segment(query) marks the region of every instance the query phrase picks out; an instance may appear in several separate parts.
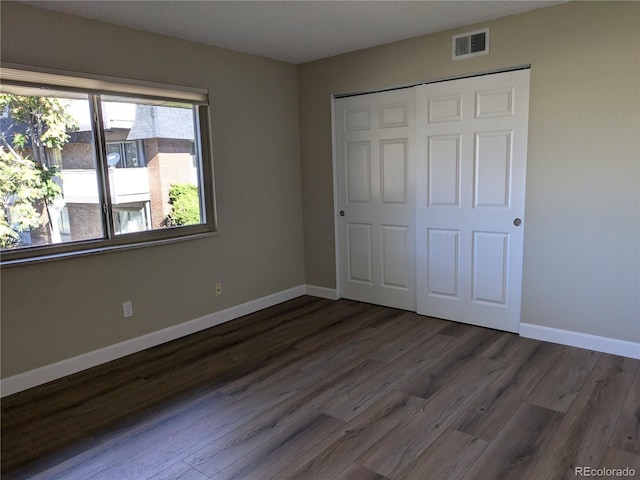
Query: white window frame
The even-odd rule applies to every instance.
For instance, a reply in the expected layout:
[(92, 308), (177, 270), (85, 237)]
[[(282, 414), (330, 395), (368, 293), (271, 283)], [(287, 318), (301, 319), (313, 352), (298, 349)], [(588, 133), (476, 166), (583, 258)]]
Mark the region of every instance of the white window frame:
[[(203, 89), (85, 74), (13, 64), (2, 63), (0, 67), (0, 92), (2, 92), (2, 84), (23, 85), (87, 93), (91, 104), (95, 153), (97, 160), (97, 173), (102, 208), (103, 238), (81, 241), (19, 248), (1, 251), (0, 266), (5, 267), (29, 263), (54, 260), (81, 255), (100, 253), (129, 248), (136, 248), (215, 235), (217, 231), (215, 213), (213, 161), (211, 145), (210, 114), (208, 92)], [(102, 94), (130, 97), (134, 100), (142, 98), (177, 101), (192, 104), (194, 108), (194, 119), (196, 151), (200, 158), (199, 184), (201, 189), (200, 200), (200, 209), (203, 220), (201, 224), (183, 226), (116, 235), (110, 196), (104, 193), (109, 191), (109, 178), (106, 157), (106, 143), (102, 119), (100, 98)]]

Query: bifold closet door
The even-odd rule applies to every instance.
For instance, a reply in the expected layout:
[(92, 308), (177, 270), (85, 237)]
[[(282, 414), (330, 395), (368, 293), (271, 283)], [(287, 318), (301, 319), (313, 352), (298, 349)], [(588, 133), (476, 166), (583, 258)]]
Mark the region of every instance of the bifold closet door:
[(338, 211), (339, 260), (342, 297), (387, 306), (414, 311), (416, 307), (415, 274), (415, 177), (414, 160), (415, 88), (335, 99), (335, 127)]
[(418, 159), (416, 163), (416, 209), (417, 235), (416, 254), (417, 310), (420, 314), (513, 332), (519, 332), (521, 298), (525, 186), (529, 93), (529, 69), (417, 86), (416, 124)]

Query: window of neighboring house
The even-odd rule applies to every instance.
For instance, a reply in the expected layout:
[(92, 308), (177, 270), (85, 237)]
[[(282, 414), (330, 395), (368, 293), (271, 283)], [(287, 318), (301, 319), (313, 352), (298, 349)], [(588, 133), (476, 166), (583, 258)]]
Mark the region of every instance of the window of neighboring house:
[(142, 146), (142, 141), (126, 141), (124, 142), (107, 142), (107, 162), (108, 164), (117, 168), (139, 168), (145, 166), (144, 157), (144, 150)]
[(212, 170), (209, 150), (207, 97), (204, 91), (175, 90), (163, 86), (100, 81), (100, 91), (94, 88), (93, 80), (3, 68), (0, 89), (0, 110), (8, 113), (0, 126), (0, 245), (2, 265), (110, 248), (159, 242), (214, 232)]
[(71, 230), (69, 216), (68, 208), (65, 206), (60, 210), (60, 214), (58, 218), (58, 226), (62, 240), (67, 242), (71, 240)]
[(150, 202), (142, 202), (144, 203), (131, 204), (127, 206), (121, 206), (114, 209), (114, 216), (116, 233), (118, 234), (136, 232), (142, 231), (150, 229), (149, 218)]
[(61, 167), (62, 157), (62, 152), (60, 148), (47, 148), (47, 155), (50, 167), (51, 166)]

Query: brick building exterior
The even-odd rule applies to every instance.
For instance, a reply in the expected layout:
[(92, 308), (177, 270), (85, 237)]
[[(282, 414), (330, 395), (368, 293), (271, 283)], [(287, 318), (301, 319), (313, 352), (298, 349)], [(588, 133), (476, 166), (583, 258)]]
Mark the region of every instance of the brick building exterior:
[[(168, 201), (169, 189), (176, 184), (197, 184), (193, 122), (192, 110), (142, 105), (137, 105), (135, 118), (129, 128), (111, 128), (105, 130), (107, 152), (117, 152), (121, 159), (109, 167), (113, 209), (117, 233), (124, 233), (132, 231), (163, 228), (171, 207)], [(89, 201), (77, 201), (72, 194), (65, 192), (66, 206), (65, 219), (68, 215), (68, 228), (64, 228), (63, 235), (67, 235), (66, 241), (83, 240), (103, 236), (96, 186), (96, 196)], [(97, 177), (90, 173), (96, 169), (92, 131), (70, 132), (70, 137), (62, 152), (61, 165), (64, 191), (65, 176), (69, 178), (82, 172), (86, 173), (84, 182), (97, 181)], [(146, 176), (132, 175), (136, 169), (146, 169)], [(126, 183), (126, 192), (119, 195), (122, 183)], [(108, 158), (115, 162), (115, 155)]]

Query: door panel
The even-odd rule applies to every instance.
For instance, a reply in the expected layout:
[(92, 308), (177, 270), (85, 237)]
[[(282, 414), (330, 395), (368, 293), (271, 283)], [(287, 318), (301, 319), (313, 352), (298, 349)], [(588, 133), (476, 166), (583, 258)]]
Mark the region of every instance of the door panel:
[(479, 91), (476, 92), (476, 112), (475, 116), (477, 119), (481, 118), (485, 118), (505, 116), (514, 116), (513, 103), (513, 96), (514, 88), (510, 87), (502, 88)]
[(407, 166), (407, 139), (401, 140), (389, 140), (381, 141), (381, 147), (380, 152), (381, 156), (382, 182), (382, 199), (383, 203), (397, 203), (406, 204), (407, 200), (407, 180), (406, 176)]
[(519, 226), (514, 225), (514, 218), (524, 219), (525, 182), (528, 116), (529, 70), (510, 72), (425, 85), (417, 87), (416, 142), (418, 153), (416, 167), (417, 188), (416, 209), (417, 249), (416, 253), (417, 311), (422, 314), (514, 332), (519, 331), (521, 294), (523, 238), (524, 222)]
[(344, 132), (350, 132), (370, 129), (370, 109), (365, 106), (361, 108), (355, 108), (344, 111)]
[(406, 103), (401, 103), (397, 104), (386, 104), (381, 106), (380, 111), (380, 127), (383, 128), (408, 127), (409, 123), (409, 105)]
[(505, 233), (487, 232), (473, 232), (473, 260), (472, 297), (474, 302), (486, 302), (501, 305), (506, 305), (506, 297), (507, 281), (506, 276), (508, 269), (508, 243), (509, 235)]
[(382, 282), (383, 286), (408, 290), (409, 286), (409, 263), (413, 260), (409, 257), (408, 246), (409, 242), (408, 235), (408, 227), (404, 226), (394, 226), (382, 225), (382, 249), (383, 261)]
[(429, 97), (427, 106), (428, 110), (428, 123), (435, 123), (457, 121), (461, 120), (461, 109), (462, 97), (459, 93), (454, 95), (434, 96)]
[(458, 299), (459, 290), (458, 270), (459, 260), (459, 231), (454, 230), (432, 229), (428, 229), (428, 282), (429, 294), (449, 297)]
[(348, 278), (350, 282), (355, 282), (368, 284), (372, 284), (372, 244), (371, 225), (365, 224), (357, 224), (347, 223), (348, 244), (347, 254), (348, 260)]
[(415, 184), (413, 143), (415, 116), (415, 88), (337, 99), (335, 105), (336, 164), (337, 172), (338, 208), (345, 216), (338, 216), (341, 297), (415, 311)]
[(371, 177), (370, 173), (371, 169), (371, 151), (369, 142), (353, 142), (346, 144), (346, 178), (347, 200), (349, 204), (358, 203), (371, 203)]
[(460, 136), (456, 135), (448, 136), (443, 136), (428, 137), (428, 150), (427, 154), (428, 170), (428, 202), (429, 206), (439, 205), (440, 206), (459, 206), (460, 142)]
[(508, 207), (510, 183), (511, 147), (511, 131), (505, 132), (484, 132), (475, 134), (474, 194), (474, 207)]

